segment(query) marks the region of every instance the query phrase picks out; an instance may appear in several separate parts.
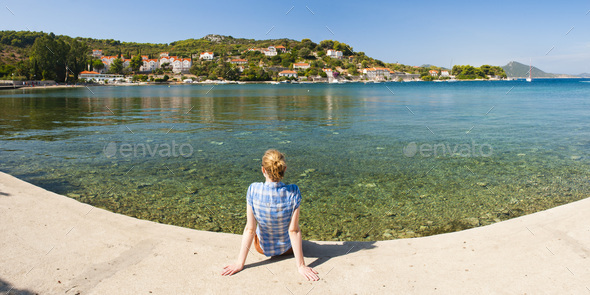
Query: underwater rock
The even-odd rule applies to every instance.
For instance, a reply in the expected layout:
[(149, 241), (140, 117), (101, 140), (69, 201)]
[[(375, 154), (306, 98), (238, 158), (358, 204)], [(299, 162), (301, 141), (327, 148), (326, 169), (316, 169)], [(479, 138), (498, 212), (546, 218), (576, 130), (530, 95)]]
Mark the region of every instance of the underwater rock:
[(486, 187), (488, 184), (484, 182), (477, 182), (477, 186), (478, 185), (482, 187)]
[(570, 157), (572, 161), (573, 159), (574, 161), (579, 160), (583, 157), (580, 156), (572, 156)]
[(137, 188), (140, 189), (146, 187), (154, 185), (151, 183), (142, 183), (138, 185)]
[(341, 235), (342, 233), (342, 231), (338, 229), (334, 229), (333, 233), (332, 234), (333, 237), (337, 237)]
[(466, 218), (462, 220), (462, 221), (471, 226), (479, 226), (480, 224), (480, 222), (478, 218), (472, 217), (470, 218)]

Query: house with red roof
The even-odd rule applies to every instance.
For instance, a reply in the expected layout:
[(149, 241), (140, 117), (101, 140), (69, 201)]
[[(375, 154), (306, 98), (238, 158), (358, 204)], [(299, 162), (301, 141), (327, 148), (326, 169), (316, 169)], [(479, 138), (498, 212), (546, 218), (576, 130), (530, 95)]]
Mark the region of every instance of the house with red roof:
[(285, 47), (281, 45), (277, 46), (275, 46), (275, 48), (277, 51), (281, 51), (283, 53), (287, 52), (286, 51), (286, 47)]
[(158, 59), (144, 59), (143, 62), (142, 66), (140, 67), (140, 71), (145, 72), (150, 72), (160, 68), (160, 63)]
[(300, 69), (304, 70), (310, 68), (310, 64), (308, 63), (294, 63), (293, 65), (293, 69)]
[(362, 70), (362, 72), (367, 78), (372, 79), (379, 79), (390, 78), (392, 72), (390, 69), (386, 68), (376, 67), (372, 67), (374, 68), (366, 68)]
[(232, 64), (236, 64), (241, 65), (246, 64), (249, 62), (245, 59), (231, 59), (230, 63)]
[(102, 54), (102, 50), (97, 49), (93, 49), (92, 54), (93, 57), (98, 57), (98, 58), (102, 57), (103, 53)]
[(206, 60), (213, 60), (214, 58), (214, 53), (212, 52), (202, 52), (201, 54), (200, 52), (200, 56), (199, 59)]
[(328, 49), (330, 50), (327, 50), (327, 54), (326, 55), (333, 58), (338, 58), (338, 59), (342, 58), (343, 54), (342, 51), (337, 51), (332, 49)]
[(297, 78), (297, 72), (290, 70), (285, 70), (280, 72), (279, 71), (279, 76), (282, 77), (287, 77), (292, 78), (290, 77)]

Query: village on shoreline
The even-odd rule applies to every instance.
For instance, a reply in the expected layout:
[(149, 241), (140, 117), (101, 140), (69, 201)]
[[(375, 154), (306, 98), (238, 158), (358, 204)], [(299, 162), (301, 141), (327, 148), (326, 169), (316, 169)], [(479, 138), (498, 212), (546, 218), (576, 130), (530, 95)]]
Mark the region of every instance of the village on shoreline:
[[(242, 73), (252, 64), (249, 60), (240, 56), (220, 57), (209, 51), (196, 54), (191, 58), (184, 58), (176, 56), (170, 56), (169, 52), (161, 52), (158, 58), (151, 58), (147, 55), (142, 55), (140, 68), (133, 75), (109, 74), (114, 67), (130, 68), (135, 56), (128, 58), (121, 56), (104, 56), (101, 49), (94, 49), (92, 55), (103, 63), (103, 67), (89, 69), (80, 73), (79, 77), (83, 83), (140, 85), (159, 84), (191, 84), (195, 83), (210, 84), (235, 84), (258, 83), (276, 84), (281, 83), (332, 83), (339, 84), (352, 82), (369, 83), (377, 83), (391, 81), (399, 82), (422, 81), (457, 81), (456, 77), (448, 69), (429, 69), (427, 79), (418, 73), (412, 73), (397, 71), (383, 67), (363, 67), (360, 63), (356, 69), (337, 67), (322, 67), (320, 71), (313, 72), (313, 64), (308, 61), (297, 62), (291, 63), (288, 67), (278, 66), (268, 66), (261, 60), (256, 66), (274, 74), (268, 81), (242, 81), (238, 79), (226, 79), (222, 77), (199, 76), (189, 71), (193, 66), (193, 57), (197, 59), (196, 63), (226, 62), (233, 67), (227, 70)], [(281, 54), (289, 53), (288, 49), (283, 45), (271, 46), (264, 48), (249, 48), (243, 52), (243, 55), (252, 54), (259, 54), (271, 58)], [(321, 57), (352, 62), (352, 56), (346, 57), (341, 50), (329, 49), (319, 54), (313, 51), (314, 58)], [(502, 80), (506, 78), (498, 75), (488, 75), (484, 78), (471, 80)], [(421, 67), (413, 66), (417, 70)]]
[[(333, 83), (337, 84), (353, 82), (362, 83), (427, 81), (502, 80), (508, 79), (503, 67), (486, 65), (478, 67), (467, 65), (455, 65), (448, 68), (429, 65), (413, 66), (397, 63), (386, 63), (368, 56), (363, 52), (354, 51), (350, 45), (334, 40), (324, 40), (316, 44), (308, 38), (300, 41), (285, 39), (262, 40), (240, 39), (229, 36), (208, 35), (200, 39), (189, 39), (168, 44), (144, 44), (86, 38), (73, 38), (39, 32), (1, 32), (4, 36), (2, 40), (14, 45), (7, 45), (9, 54), (7, 61), (12, 62), (3, 66), (0, 88), (12, 87), (62, 85), (132, 85), (213, 83), (218, 84), (277, 83)], [(58, 56), (53, 48), (64, 48)]]

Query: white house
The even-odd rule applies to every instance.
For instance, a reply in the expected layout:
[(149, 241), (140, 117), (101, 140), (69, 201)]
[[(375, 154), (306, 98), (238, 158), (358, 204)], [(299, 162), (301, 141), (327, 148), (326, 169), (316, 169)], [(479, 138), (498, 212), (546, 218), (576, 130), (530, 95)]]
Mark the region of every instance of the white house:
[(212, 52), (205, 52), (201, 53), (199, 58), (205, 60), (213, 60), (214, 56), (214, 53)]
[(104, 70), (107, 71), (109, 70), (112, 63), (116, 58), (117, 60), (117, 56), (103, 56), (102, 55), (101, 60), (105, 66)]
[(262, 51), (266, 56), (275, 56), (277, 55), (277, 51), (275, 47), (274, 46), (270, 46), (266, 49), (263, 48)]
[(294, 63), (293, 65), (293, 69), (302, 69), (304, 70), (310, 68), (310, 64), (308, 63)]
[(450, 75), (449, 76), (449, 71), (445, 70), (442, 70), (441, 73), (441, 75), (439, 76), (444, 77), (449, 77)]
[(173, 58), (171, 63), (172, 67), (172, 71), (175, 73), (187, 72), (190, 69), (192, 65), (192, 60), (189, 58), (183, 58), (171, 57)]
[(333, 73), (332, 69), (328, 68), (323, 68), (325, 69), (322, 69), (325, 74), (326, 72), (327, 77), (329, 78), (333, 78), (334, 76), (333, 77)]
[(281, 51), (283, 53), (287, 52), (286, 51), (286, 47), (285, 47), (281, 45), (275, 47), (277, 51)]
[(329, 49), (326, 55), (333, 58), (342, 58), (343, 54), (342, 51), (338, 51), (331, 49)]
[(140, 68), (140, 71), (144, 71), (145, 72), (150, 71), (150, 72), (159, 68), (160, 66), (159, 60), (157, 59), (145, 59), (143, 60), (143, 64)]
[(92, 71), (84, 71), (79, 74), (79, 78), (84, 79), (88, 81), (94, 81), (98, 83), (104, 84), (106, 80), (106, 82), (119, 82), (124, 80), (124, 76), (122, 75), (100, 74), (96, 72)]
[(290, 77), (297, 78), (297, 72), (289, 70), (286, 70), (279, 72), (279, 76), (282, 77)]
[(374, 68), (366, 68), (362, 70), (362, 73), (366, 75), (368, 77), (366, 78), (374, 79), (385, 78), (389, 78), (391, 75), (391, 70), (390, 70), (386, 68), (380, 68), (376, 67)]
[(92, 56), (95, 57), (102, 57), (103, 53), (102, 54), (102, 50), (94, 49), (93, 50)]
[(436, 77), (438, 76), (438, 71), (434, 70), (430, 70), (429, 73), (431, 76)]

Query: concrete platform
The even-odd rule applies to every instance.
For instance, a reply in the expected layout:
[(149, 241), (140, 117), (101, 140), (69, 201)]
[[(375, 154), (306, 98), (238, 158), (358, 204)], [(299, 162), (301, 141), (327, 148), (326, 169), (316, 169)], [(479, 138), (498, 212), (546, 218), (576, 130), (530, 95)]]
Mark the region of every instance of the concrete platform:
[(534, 214), (487, 226), (459, 232), (420, 238), (374, 242), (304, 242), (305, 261), (319, 272), (320, 282), (307, 282), (297, 272), (293, 258), (269, 259), (256, 253), (249, 254), (246, 268), (235, 276), (225, 277), (220, 275), (223, 266), (236, 261), (241, 239), (241, 235), (205, 232), (140, 220), (99, 209), (47, 191), (0, 172), (0, 294), (312, 294), (590, 294), (590, 198)]

